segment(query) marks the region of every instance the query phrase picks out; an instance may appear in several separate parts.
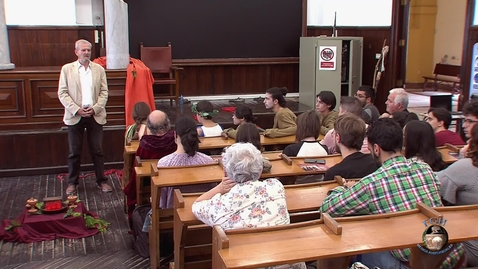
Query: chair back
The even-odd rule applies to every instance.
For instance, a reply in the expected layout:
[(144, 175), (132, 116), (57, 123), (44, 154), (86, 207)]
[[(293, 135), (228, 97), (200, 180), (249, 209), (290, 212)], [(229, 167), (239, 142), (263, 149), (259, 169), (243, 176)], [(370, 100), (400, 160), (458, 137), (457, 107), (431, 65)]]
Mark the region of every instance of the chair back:
[(164, 47), (145, 47), (141, 41), (140, 44), (140, 59), (146, 66), (150, 68), (153, 73), (170, 73), (172, 64), (172, 53), (171, 44), (172, 43), (168, 42), (168, 46)]

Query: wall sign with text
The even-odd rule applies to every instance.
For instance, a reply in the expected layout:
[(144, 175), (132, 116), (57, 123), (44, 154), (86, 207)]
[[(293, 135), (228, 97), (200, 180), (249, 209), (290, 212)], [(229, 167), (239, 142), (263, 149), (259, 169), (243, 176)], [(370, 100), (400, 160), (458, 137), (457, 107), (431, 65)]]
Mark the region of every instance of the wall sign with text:
[(320, 46), (319, 49), (319, 70), (336, 70), (336, 58), (337, 47), (335, 46)]

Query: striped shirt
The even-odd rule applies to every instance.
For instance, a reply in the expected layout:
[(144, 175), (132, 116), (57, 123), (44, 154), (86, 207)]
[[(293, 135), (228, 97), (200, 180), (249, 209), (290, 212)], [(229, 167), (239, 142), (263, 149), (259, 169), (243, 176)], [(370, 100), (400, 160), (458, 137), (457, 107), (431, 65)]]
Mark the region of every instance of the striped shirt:
[[(348, 189), (340, 186), (332, 190), (330, 194), (324, 201), (321, 207), (321, 212), (329, 213), (333, 217), (357, 215), (379, 214), (393, 212), (415, 209), (418, 202), (422, 202), (431, 207), (442, 206), (440, 195), (440, 184), (428, 164), (412, 160), (408, 160), (402, 156), (397, 156), (385, 161), (380, 168), (373, 173), (367, 176)], [(460, 258), (464, 253), (463, 248), (461, 244), (456, 244), (455, 248), (448, 256), (440, 268), (453, 268)], [(391, 250), (391, 252), (396, 258), (402, 261), (409, 261), (411, 253), (409, 249)]]

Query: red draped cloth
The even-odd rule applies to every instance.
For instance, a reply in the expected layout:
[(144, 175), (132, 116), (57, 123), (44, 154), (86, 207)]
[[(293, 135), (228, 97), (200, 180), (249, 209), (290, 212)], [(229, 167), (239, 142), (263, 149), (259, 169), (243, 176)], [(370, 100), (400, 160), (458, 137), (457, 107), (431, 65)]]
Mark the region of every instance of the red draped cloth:
[(0, 239), (9, 242), (30, 243), (51, 240), (58, 238), (77, 239), (92, 236), (98, 233), (98, 228), (87, 228), (84, 220), (83, 213), (94, 217), (98, 217), (96, 215), (87, 211), (82, 202), (79, 202), (75, 212), (79, 212), (83, 214), (79, 217), (70, 216), (66, 218), (63, 218), (65, 212), (50, 214), (32, 214), (28, 213), (26, 208), (15, 221), (19, 223), (22, 226), (13, 228), (8, 231), (4, 229), (12, 224), (12, 220), (3, 220), (0, 226)]
[[(150, 109), (155, 111), (155, 106), (153, 90), (152, 85), (153, 87), (154, 78), (150, 69), (140, 60), (130, 57), (130, 63), (127, 68), (126, 84), (125, 91), (125, 125), (129, 126), (134, 123), (132, 116), (133, 107), (138, 102), (142, 101), (149, 105)], [(106, 69), (106, 57), (95, 58), (94, 62), (101, 65)]]

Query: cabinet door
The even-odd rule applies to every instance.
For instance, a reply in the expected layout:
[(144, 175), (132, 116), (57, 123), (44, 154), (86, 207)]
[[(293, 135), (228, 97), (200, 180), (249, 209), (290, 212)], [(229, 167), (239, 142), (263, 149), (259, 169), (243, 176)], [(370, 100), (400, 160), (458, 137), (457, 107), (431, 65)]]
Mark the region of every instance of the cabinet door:
[(362, 39), (352, 39), (350, 43), (351, 44), (350, 49), (350, 61), (349, 66), (350, 70), (349, 75), (349, 96), (355, 95), (358, 89), (362, 83), (362, 50), (363, 52), (362, 43), (363, 43)]

